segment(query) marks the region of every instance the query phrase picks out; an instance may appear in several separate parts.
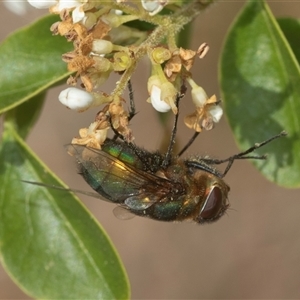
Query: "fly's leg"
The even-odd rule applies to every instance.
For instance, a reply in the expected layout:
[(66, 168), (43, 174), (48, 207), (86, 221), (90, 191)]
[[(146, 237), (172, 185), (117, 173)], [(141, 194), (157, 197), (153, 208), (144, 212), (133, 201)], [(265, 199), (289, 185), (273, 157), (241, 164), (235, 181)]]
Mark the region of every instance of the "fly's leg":
[[(129, 93), (129, 97), (130, 107), (129, 111), (128, 120), (129, 121), (136, 115), (136, 111), (134, 99), (134, 93), (131, 81), (130, 79), (127, 84), (128, 89)], [(111, 118), (109, 118), (110, 126), (114, 133), (112, 140), (116, 140), (118, 138), (122, 138), (120, 139), (124, 140), (124, 137), (114, 128), (112, 123)]]
[(274, 140), (287, 135), (287, 131), (282, 131), (282, 132), (260, 143), (257, 143), (248, 149), (240, 153), (234, 155), (222, 160), (215, 159), (203, 158), (202, 161), (208, 164), (217, 165), (217, 164), (228, 163), (223, 174), (221, 174), (222, 179), (225, 175), (226, 175), (232, 166), (234, 161), (238, 159), (250, 159), (263, 160), (267, 158), (267, 155), (255, 156), (257, 155), (246, 155), (250, 153), (251, 153), (257, 149), (262, 147), (271, 142)]
[(177, 113), (174, 118), (174, 122), (172, 131), (169, 145), (166, 153), (165, 158), (163, 162), (162, 167), (165, 168), (170, 164), (173, 153), (173, 149), (175, 141), (177, 131), (177, 127), (179, 112), (179, 103), (180, 99), (184, 97), (186, 90), (186, 86), (183, 84), (182, 84), (180, 93), (177, 94), (175, 104), (178, 110)]

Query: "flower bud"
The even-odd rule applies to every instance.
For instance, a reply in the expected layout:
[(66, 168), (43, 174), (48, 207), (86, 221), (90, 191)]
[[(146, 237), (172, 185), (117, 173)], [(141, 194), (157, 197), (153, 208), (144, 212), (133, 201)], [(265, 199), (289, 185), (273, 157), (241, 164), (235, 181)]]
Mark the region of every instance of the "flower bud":
[(107, 54), (112, 52), (113, 50), (113, 44), (109, 41), (101, 39), (97, 39), (93, 41), (92, 46), (92, 50), (97, 53), (102, 54)]
[(151, 56), (154, 62), (158, 64), (162, 64), (163, 63), (171, 58), (171, 54), (170, 50), (163, 47), (158, 47), (154, 48), (151, 54)]
[(62, 104), (71, 109), (80, 112), (87, 110), (92, 105), (94, 101), (94, 97), (92, 94), (74, 87), (70, 87), (62, 91), (59, 95), (59, 100)]
[(114, 59), (113, 66), (114, 71), (123, 71), (127, 69), (131, 66), (132, 62), (132, 60), (128, 53), (121, 51), (120, 52), (116, 52), (114, 55)]
[(196, 107), (200, 107), (204, 106), (208, 98), (208, 97), (204, 89), (196, 84), (193, 79), (189, 78), (187, 78), (187, 80), (190, 85), (192, 89), (191, 91), (192, 99)]
[(208, 98), (207, 94), (206, 93), (202, 87), (198, 86), (197, 87), (192, 89), (191, 91), (192, 99), (194, 103), (197, 107), (199, 107), (203, 106)]

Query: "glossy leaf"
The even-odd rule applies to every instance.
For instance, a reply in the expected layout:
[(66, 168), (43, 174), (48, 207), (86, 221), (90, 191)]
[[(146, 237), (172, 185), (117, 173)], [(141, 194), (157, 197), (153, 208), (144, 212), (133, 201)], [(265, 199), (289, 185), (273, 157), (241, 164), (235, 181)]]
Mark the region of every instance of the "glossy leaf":
[(16, 107), (16, 108), (9, 111), (6, 116), (6, 119), (10, 119), (15, 125), (17, 129), (18, 134), (24, 139), (25, 139), (34, 125), (40, 114), (45, 98), (46, 92), (43, 92), (33, 97), (29, 100)]
[(277, 20), (279, 25), (287, 40), (297, 59), (299, 65), (300, 59), (300, 49), (299, 45), (300, 27), (300, 20), (298, 20), (290, 18), (281, 18)]
[(71, 50), (72, 44), (66, 42), (65, 38), (58, 36), (53, 36), (50, 30), (50, 26), (59, 19), (57, 16), (47, 16), (28, 26), (12, 34), (4, 41), (0, 47), (0, 114), (22, 103), (43, 91), (58, 82), (63, 78), (70, 74), (67, 70), (67, 66), (61, 59), (62, 54)]
[(252, 161), (269, 180), (286, 187), (300, 187), (300, 181), (300, 68), (295, 56), (272, 14), (268, 6), (262, 1), (248, 1), (244, 8), (235, 21), (230, 30), (225, 43), (221, 60), (220, 71), (220, 78), (224, 103), (229, 122), (233, 130), (237, 142), (241, 149), (246, 149), (255, 143), (260, 142), (284, 130), (288, 132), (288, 137), (282, 138), (256, 151), (260, 154), (269, 153), (267, 161)]
[(0, 153), (0, 219), (0, 240), (1, 262), (14, 281), (27, 293), (34, 298), (47, 299), (125, 299), (129, 298), (129, 292), (128, 281), (123, 267), (120, 262), (119, 258), (106, 234), (96, 221), (73, 194), (65, 191), (60, 191), (21, 182), (21, 180), (26, 180), (46, 183), (61, 186), (61, 182), (42, 164), (18, 136), (10, 122), (6, 122)]

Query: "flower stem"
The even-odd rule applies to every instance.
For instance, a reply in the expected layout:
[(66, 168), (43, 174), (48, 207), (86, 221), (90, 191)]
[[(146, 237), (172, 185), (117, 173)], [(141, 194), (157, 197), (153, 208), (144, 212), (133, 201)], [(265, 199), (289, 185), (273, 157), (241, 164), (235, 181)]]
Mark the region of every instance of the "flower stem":
[(134, 63), (124, 72), (118, 84), (112, 93), (113, 98), (122, 94), (127, 85), (127, 83), (131, 77), (139, 61), (147, 52), (149, 48), (153, 48), (159, 45), (163, 39), (167, 39), (170, 45), (174, 48), (176, 34), (180, 32), (186, 24), (190, 23), (193, 20), (204, 10), (209, 6), (215, 2), (214, 0), (203, 1), (195, 0), (184, 6), (173, 15), (165, 16), (159, 16), (159, 15), (151, 17), (147, 15), (143, 16), (140, 19), (143, 21), (149, 22), (158, 25), (144, 42), (133, 51), (133, 59)]

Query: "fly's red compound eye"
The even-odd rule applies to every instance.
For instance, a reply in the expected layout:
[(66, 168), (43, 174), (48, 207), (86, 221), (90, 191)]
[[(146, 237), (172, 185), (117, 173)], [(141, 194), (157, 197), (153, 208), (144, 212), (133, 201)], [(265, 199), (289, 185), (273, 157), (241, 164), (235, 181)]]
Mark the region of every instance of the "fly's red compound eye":
[(222, 209), (223, 205), (223, 194), (220, 188), (216, 186), (210, 190), (210, 192), (200, 213), (200, 219), (208, 220), (212, 220), (218, 217)]

